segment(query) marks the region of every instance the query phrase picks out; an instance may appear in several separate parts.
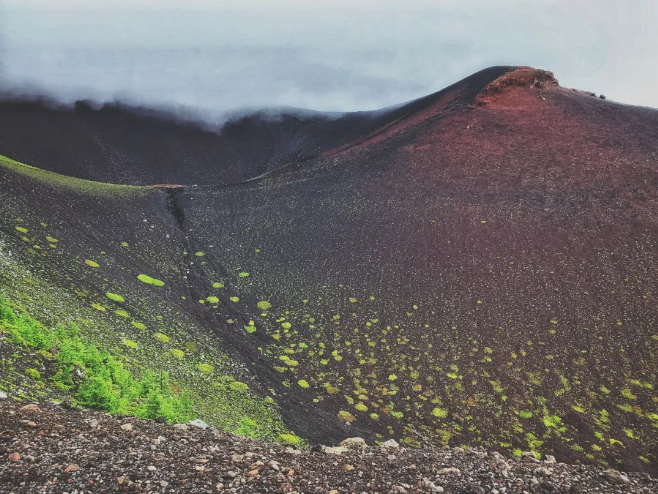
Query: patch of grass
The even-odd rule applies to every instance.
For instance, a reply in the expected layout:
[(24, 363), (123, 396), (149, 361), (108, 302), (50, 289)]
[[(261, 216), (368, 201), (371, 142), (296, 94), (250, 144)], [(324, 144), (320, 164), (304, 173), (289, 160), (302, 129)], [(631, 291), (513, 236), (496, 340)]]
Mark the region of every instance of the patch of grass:
[(41, 376), (40, 372), (36, 369), (32, 368), (29, 368), (25, 370), (25, 374), (29, 377), (35, 380), (40, 380)]
[(247, 392), (249, 388), (247, 384), (237, 381), (233, 381), (229, 384), (229, 388), (234, 391), (242, 392), (243, 393)]
[(141, 274), (137, 276), (138, 280), (146, 284), (147, 284), (160, 287), (166, 285), (163, 281), (156, 279), (144, 274)]
[(257, 307), (261, 310), (265, 311), (270, 309), (271, 307), (271, 303), (268, 301), (260, 301), (257, 303)]
[(301, 438), (294, 434), (284, 433), (286, 434), (280, 434), (279, 436), (282, 440), (285, 443), (293, 445), (298, 445), (303, 443), (303, 441)]
[(202, 363), (197, 365), (197, 369), (202, 372), (208, 374), (212, 373), (213, 372), (213, 368), (211, 365)]
[[(11, 342), (20, 345), (35, 348), (52, 356), (56, 364), (56, 371), (51, 379), (58, 388), (72, 391), (80, 404), (113, 413), (136, 416), (143, 418), (162, 418), (170, 422), (184, 422), (194, 417), (192, 401), (187, 394), (176, 392), (169, 384), (169, 378), (166, 372), (159, 374), (146, 370), (141, 378), (136, 377), (111, 355), (86, 341), (79, 334), (76, 324), (58, 325), (53, 329), (49, 329), (35, 320), (26, 313), (14, 311), (6, 300), (0, 297), (0, 327), (11, 335)], [(41, 373), (35, 369), (27, 369), (28, 375), (34, 379), (41, 379)]]
[(134, 349), (138, 349), (139, 347), (137, 343), (131, 340), (127, 339), (125, 339), (124, 342), (124, 344), (130, 348)]
[(132, 320), (134, 321), (131, 321), (131, 325), (141, 331), (147, 330), (146, 329), (146, 325), (140, 322), (136, 321)]
[(111, 300), (120, 303), (124, 303), (125, 301), (125, 299), (120, 295), (114, 293), (108, 292), (106, 292), (106, 297)]

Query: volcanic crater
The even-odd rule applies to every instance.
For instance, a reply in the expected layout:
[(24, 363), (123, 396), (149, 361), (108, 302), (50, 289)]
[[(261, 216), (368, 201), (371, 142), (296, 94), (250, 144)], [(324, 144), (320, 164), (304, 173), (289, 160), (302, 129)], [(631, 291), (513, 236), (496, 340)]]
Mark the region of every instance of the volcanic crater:
[[(658, 473), (658, 273), (658, 110), (627, 106), (559, 86), (551, 72), (525, 67), (490, 67), (434, 94), (390, 109), (330, 116), (305, 112), (248, 115), (216, 129), (119, 105), (58, 107), (39, 101), (0, 101), (0, 292), (46, 324), (76, 320), (84, 335), (137, 371), (146, 364), (169, 371), (173, 384), (190, 390), (204, 421), (234, 431), (244, 416), (263, 421), (264, 435), (283, 433), (286, 428), (310, 442), (329, 444), (357, 434), (372, 442), (393, 438), (409, 445), (475, 445), (519, 456), (524, 451), (552, 454), (560, 461), (600, 464), (627, 470)], [(5, 378), (1, 386), (11, 393), (24, 388)], [(107, 293), (121, 294), (122, 303), (108, 298)]]

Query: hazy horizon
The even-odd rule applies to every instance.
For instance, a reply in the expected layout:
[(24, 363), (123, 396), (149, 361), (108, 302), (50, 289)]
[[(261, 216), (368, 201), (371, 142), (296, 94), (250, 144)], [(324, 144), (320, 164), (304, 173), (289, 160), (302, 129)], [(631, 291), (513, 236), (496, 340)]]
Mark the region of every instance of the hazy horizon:
[(213, 2), (194, 0), (189, 2), (137, 0), (83, 2), (76, 0), (57, 2), (57, 7), (44, 0), (0, 0), (0, 82), (2, 89), (22, 93), (47, 95), (65, 103), (83, 99), (99, 102), (118, 101), (147, 106), (196, 108), (215, 120), (231, 112), (283, 106), (336, 112), (378, 109), (408, 101), (439, 90), (475, 72), (492, 65), (528, 65), (553, 71), (562, 86), (592, 91), (619, 102), (658, 108), (658, 93), (652, 88), (658, 75), (658, 64), (649, 62), (658, 49), (658, 34), (651, 30), (650, 19), (658, 19), (658, 2), (609, 0), (595, 1), (538, 0), (530, 4), (516, 0), (447, 2), (410, 1), (402, 5), (391, 2), (318, 2), (311, 5), (296, 1), (241, 3), (231, 1)]

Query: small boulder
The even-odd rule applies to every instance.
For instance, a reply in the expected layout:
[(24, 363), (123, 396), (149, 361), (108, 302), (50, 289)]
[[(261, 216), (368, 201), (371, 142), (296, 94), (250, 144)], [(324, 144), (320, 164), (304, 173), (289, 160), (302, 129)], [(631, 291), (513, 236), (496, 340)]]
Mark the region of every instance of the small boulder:
[(534, 463), (539, 463), (540, 461), (538, 460), (533, 452), (523, 452), (522, 455), (522, 461)]
[(419, 484), (420, 487), (430, 492), (443, 493), (444, 491), (443, 487), (435, 485), (433, 482), (428, 479), (424, 478)]
[(347, 452), (349, 450), (346, 448), (341, 446), (335, 447), (331, 447), (323, 446), (323, 451), (328, 454), (339, 455), (340, 455)]
[(461, 473), (460, 469), (454, 467), (450, 467), (448, 468), (444, 468), (438, 471), (437, 470), (437, 475), (460, 475)]
[(351, 438), (344, 439), (339, 445), (350, 450), (359, 450), (367, 448), (367, 445), (364, 439), (359, 437), (355, 437)]
[(79, 471), (81, 468), (79, 465), (75, 464), (69, 464), (64, 470), (65, 473), (70, 473)]
[(41, 411), (40, 407), (35, 404), (29, 404), (22, 407), (21, 410), (25, 412), (32, 413), (41, 413)]
[(133, 431), (133, 427), (132, 424), (128, 423), (124, 423), (126, 424), (121, 425), (121, 429), (124, 431), (129, 432)]
[(22, 457), (20, 453), (16, 452), (11, 454), (8, 456), (8, 461), (11, 462), (17, 462), (21, 461)]
[(6, 399), (8, 397), (7, 394), (3, 393), (5, 392), (0, 392), (0, 399)]
[(205, 429), (210, 429), (211, 427), (210, 425), (199, 419), (195, 419), (190, 421), (189, 420), (188, 424), (198, 428)]
[(631, 482), (626, 475), (616, 470), (612, 469), (607, 469), (604, 473), (605, 478), (610, 482), (616, 484), (627, 484)]
[(400, 447), (398, 442), (393, 439), (390, 439), (385, 442), (381, 444), (381, 447), (385, 449), (392, 450), (396, 450)]

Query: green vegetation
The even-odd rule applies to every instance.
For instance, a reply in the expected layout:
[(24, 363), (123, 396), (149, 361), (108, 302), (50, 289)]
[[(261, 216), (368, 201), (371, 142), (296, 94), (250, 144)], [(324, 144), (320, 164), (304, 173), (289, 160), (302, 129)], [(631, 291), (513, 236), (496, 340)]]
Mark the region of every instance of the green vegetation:
[(163, 281), (156, 279), (144, 274), (137, 275), (137, 279), (142, 282), (147, 284), (160, 287), (166, 285)]
[(86, 265), (87, 265), (94, 268), (98, 268), (99, 266), (99, 264), (94, 261), (88, 259), (84, 261)]
[[(162, 418), (170, 422), (187, 421), (194, 417), (192, 401), (186, 393), (177, 393), (169, 383), (169, 378), (166, 372), (159, 374), (146, 370), (141, 378), (137, 378), (112, 356), (86, 341), (79, 334), (78, 327), (74, 324), (56, 326), (54, 330), (48, 329), (27, 314), (15, 311), (6, 300), (0, 297), (0, 329), (9, 333), (12, 343), (37, 349), (52, 356), (56, 364), (56, 371), (50, 380), (59, 388), (73, 392), (79, 404), (92, 407), (112, 413), (131, 415), (143, 418)], [(35, 369), (28, 369), (27, 374), (34, 379), (41, 379), (41, 374)]]
[(346, 411), (339, 411), (337, 415), (340, 420), (350, 423), (354, 421), (355, 419), (354, 415)]
[(197, 369), (202, 372), (205, 373), (209, 374), (213, 372), (213, 368), (211, 365), (202, 363), (197, 365)]
[(168, 336), (164, 334), (160, 333), (155, 333), (154, 335), (153, 333), (153, 338), (162, 343), (169, 343), (171, 340), (172, 339)]
[(124, 303), (125, 301), (125, 299), (121, 296), (120, 295), (109, 292), (107, 292), (106, 295), (107, 298), (113, 301), (120, 303)]
[(25, 372), (29, 377), (35, 380), (39, 380), (41, 377), (41, 376), (40, 372), (36, 369), (32, 368), (28, 368)]
[(147, 330), (146, 329), (146, 325), (140, 322), (136, 321), (132, 320), (134, 321), (131, 321), (131, 325), (137, 329), (141, 331)]
[(70, 177), (30, 166), (0, 155), (0, 166), (17, 174), (28, 177), (41, 183), (76, 190), (83, 193), (94, 196), (113, 197), (119, 197), (129, 195), (142, 195), (151, 192), (149, 187), (132, 186), (108, 184)]
[(285, 443), (294, 445), (298, 445), (303, 443), (303, 440), (299, 437), (294, 434), (291, 434), (287, 433), (285, 434), (280, 434), (279, 436)]

